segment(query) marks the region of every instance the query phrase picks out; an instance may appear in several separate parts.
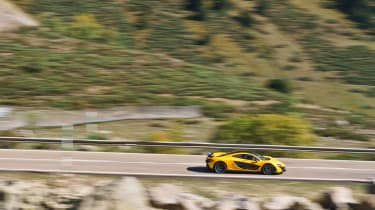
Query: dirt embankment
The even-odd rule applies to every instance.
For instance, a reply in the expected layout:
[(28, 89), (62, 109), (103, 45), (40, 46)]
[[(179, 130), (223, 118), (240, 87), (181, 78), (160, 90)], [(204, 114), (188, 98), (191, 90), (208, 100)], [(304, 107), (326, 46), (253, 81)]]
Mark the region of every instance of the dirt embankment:
[(30, 27), (34, 27), (39, 25), (37, 21), (33, 19), (12, 3), (6, 0), (0, 0), (0, 32), (5, 31), (17, 30), (21, 27), (27, 26)]

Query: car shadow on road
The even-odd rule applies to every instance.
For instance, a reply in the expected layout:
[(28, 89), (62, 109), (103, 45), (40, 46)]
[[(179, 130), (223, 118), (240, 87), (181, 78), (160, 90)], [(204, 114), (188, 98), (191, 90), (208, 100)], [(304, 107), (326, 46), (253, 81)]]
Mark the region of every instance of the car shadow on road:
[(207, 167), (201, 166), (194, 166), (192, 167), (187, 167), (188, 172), (189, 171), (203, 173), (211, 173), (209, 169)]
[[(207, 167), (203, 166), (194, 166), (192, 167), (187, 167), (187, 170), (190, 171), (198, 173), (214, 173), (210, 171)], [(261, 173), (257, 172), (249, 172), (233, 171), (227, 171), (226, 174), (246, 174), (257, 175), (261, 175), (265, 176)], [(270, 175), (273, 176), (278, 175), (280, 174), (272, 174), (274, 175)]]

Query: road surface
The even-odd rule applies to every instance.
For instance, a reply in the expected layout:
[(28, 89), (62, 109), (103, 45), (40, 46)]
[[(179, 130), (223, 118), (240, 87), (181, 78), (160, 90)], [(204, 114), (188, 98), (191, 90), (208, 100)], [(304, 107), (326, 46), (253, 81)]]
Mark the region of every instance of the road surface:
[(123, 175), (146, 176), (194, 177), (231, 178), (252, 179), (250, 178), (260, 179), (302, 180), (343, 181), (352, 181), (365, 182), (375, 178), (375, 161), (324, 160), (312, 159), (297, 159), (279, 158), (287, 165), (287, 171), (281, 175), (269, 175), (242, 173), (234, 173), (218, 174), (210, 173), (205, 167), (205, 160), (206, 156), (200, 155), (177, 155), (155, 154), (131, 153), (91, 152), (65, 151), (29, 150), (20, 150), (4, 149), (0, 151), (0, 171), (23, 171), (46, 172), (78, 173), (93, 174), (106, 174)]

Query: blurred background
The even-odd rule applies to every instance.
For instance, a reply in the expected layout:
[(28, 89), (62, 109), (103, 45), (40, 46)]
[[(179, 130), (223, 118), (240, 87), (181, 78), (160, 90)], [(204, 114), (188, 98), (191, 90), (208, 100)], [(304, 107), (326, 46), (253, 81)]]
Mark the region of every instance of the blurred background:
[[(144, 140), (148, 141), (234, 143), (342, 147), (375, 148), (375, 0), (369, 0), (107, 0), (0, 0), (0, 137), (35, 137), (102, 140)], [(195, 208), (175, 198), (176, 203), (181, 209), (247, 209), (258, 210), (257, 201), (246, 196), (270, 197), (269, 188), (275, 193), (299, 195), (311, 199), (319, 197), (321, 206), (327, 209), (352, 209), (352, 203), (357, 203), (356, 210), (372, 210), (375, 205), (365, 202), (375, 201), (375, 197), (365, 197), (367, 193), (374, 193), (374, 182), (369, 188), (362, 183), (345, 183), (346, 188), (334, 188), (318, 195), (317, 191), (337, 184), (325, 182), (234, 181), (215, 179), (209, 187), (206, 180), (151, 178), (134, 179), (103, 176), (16, 173), (4, 172), (0, 176), (4, 180), (19, 180), (0, 182), (0, 209), (57, 209), (146, 209), (144, 188), (153, 189), (150, 198), (155, 208), (168, 209), (158, 195), (168, 192), (184, 196), (185, 200), (205, 204)], [(15, 143), (0, 141), (0, 149), (44, 149), (141, 153), (205, 154), (208, 149), (195, 149), (123, 146), (61, 145), (30, 143)], [(312, 152), (259, 151), (278, 157), (318, 159), (375, 160), (375, 154), (327, 153)], [(262, 205), (265, 210), (282, 209), (279, 201), (289, 201), (284, 209), (293, 209), (288, 204), (305, 205), (307, 209), (322, 209), (304, 200), (281, 197)], [(185, 187), (194, 193), (210, 199), (237, 203), (237, 208), (231, 208), (202, 198), (184, 194), (174, 186), (156, 186), (160, 183), (167, 183)], [(23, 202), (7, 202), (13, 195), (26, 197)], [(34, 194), (48, 195), (52, 203), (43, 204), (43, 199)], [(245, 196), (224, 196), (225, 191), (231, 191)], [(69, 162), (62, 162), (62, 168), (69, 169), (73, 165)], [(72, 158), (72, 153), (65, 153), (64, 158)], [(334, 195), (340, 195), (341, 200), (335, 200)], [(360, 205), (354, 199), (364, 201)], [(9, 156), (2, 160), (5, 165)]]
[[(79, 1), (65, 0), (0, 0), (0, 105), (0, 134), (4, 136), (52, 137), (72, 136), (76, 138), (153, 140), (162, 141), (208, 141), (217, 142), (333, 146), (340, 145), (344, 147), (374, 147), (375, 123), (375, 43), (374, 2), (367, 0), (313, 0), (308, 2), (300, 0), (277, 1), (269, 0), (182, 0), (164, 1), (144, 0), (140, 1), (98, 0)], [(61, 127), (74, 126), (69, 133)]]

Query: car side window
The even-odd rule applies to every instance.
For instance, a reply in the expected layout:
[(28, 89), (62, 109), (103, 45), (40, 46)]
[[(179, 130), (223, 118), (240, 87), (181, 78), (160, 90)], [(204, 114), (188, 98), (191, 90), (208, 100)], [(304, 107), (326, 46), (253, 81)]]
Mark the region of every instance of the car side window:
[(247, 160), (250, 160), (257, 161), (257, 158), (255, 156), (248, 154), (245, 155)]
[(252, 156), (254, 155), (244, 154), (240, 154), (232, 156), (234, 157), (247, 160), (251, 160), (256, 161), (257, 160), (256, 157)]
[(233, 157), (244, 159), (243, 154), (236, 154), (238, 155), (234, 155)]

